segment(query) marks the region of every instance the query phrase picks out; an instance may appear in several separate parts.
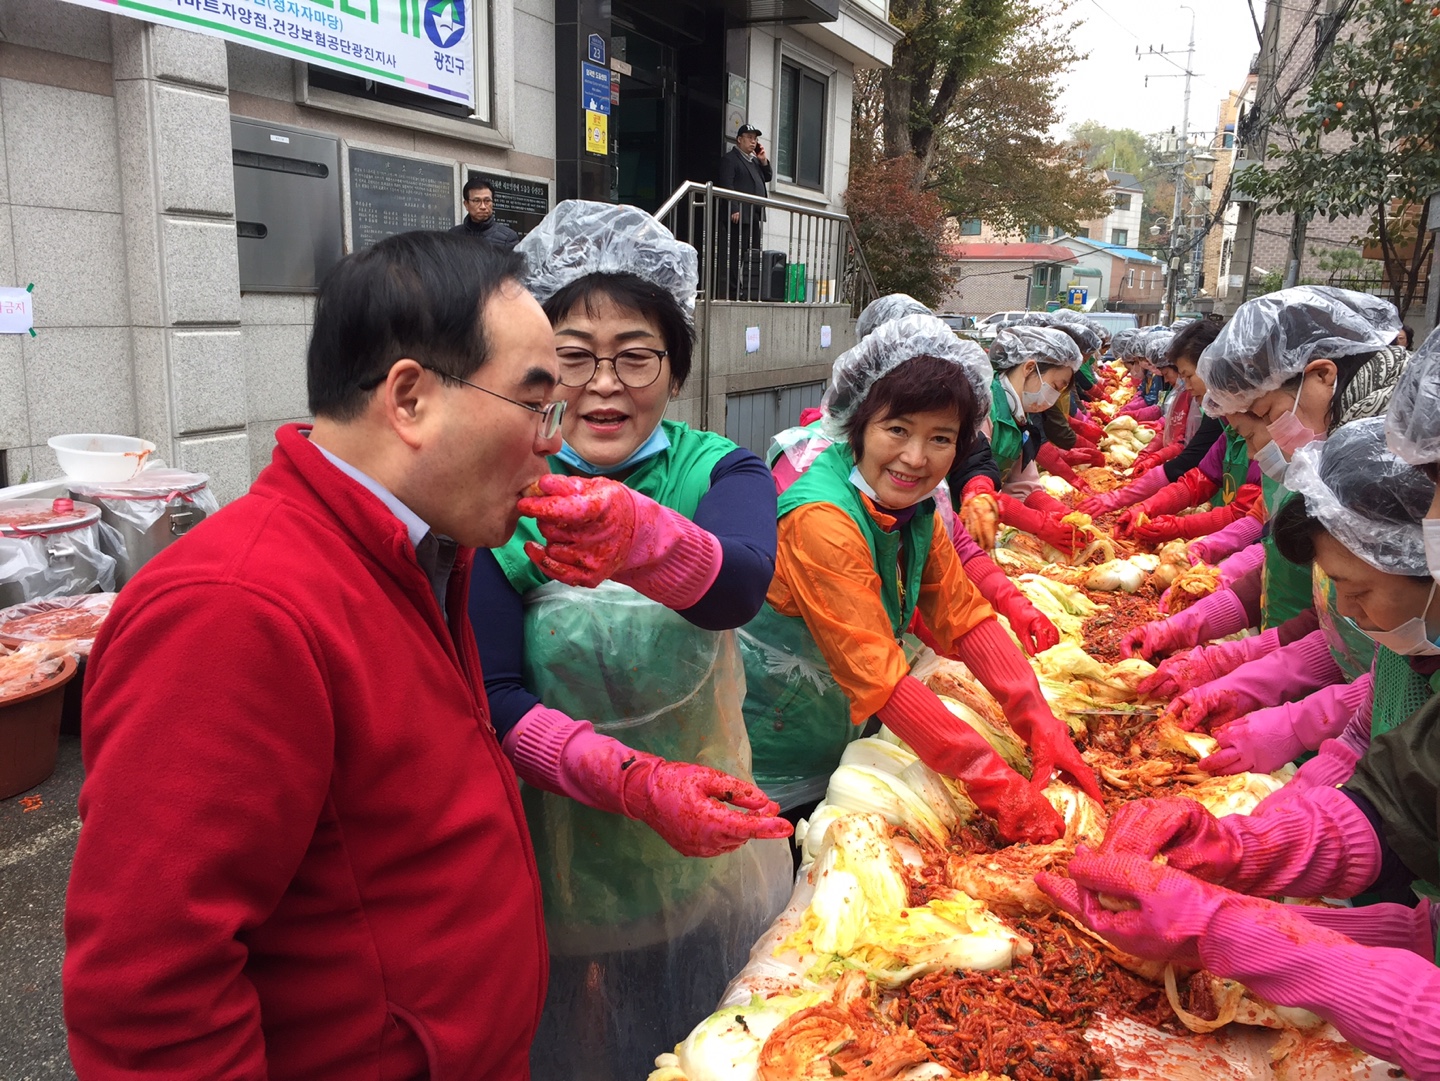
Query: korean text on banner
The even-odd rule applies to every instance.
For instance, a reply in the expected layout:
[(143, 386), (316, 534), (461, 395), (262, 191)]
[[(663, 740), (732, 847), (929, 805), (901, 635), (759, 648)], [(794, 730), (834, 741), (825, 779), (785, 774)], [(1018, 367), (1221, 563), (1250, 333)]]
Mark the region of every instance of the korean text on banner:
[(608, 155), (608, 116), (604, 113), (586, 110), (585, 114), (586, 150), (597, 155)]
[(474, 105), (476, 101), (476, 33), (471, 0), (163, 0), (65, 0), (80, 6), (218, 37), (244, 45), (448, 101)]
[(33, 323), (32, 293), (25, 288), (11, 287), (0, 288), (0, 334), (25, 334), (32, 331)]

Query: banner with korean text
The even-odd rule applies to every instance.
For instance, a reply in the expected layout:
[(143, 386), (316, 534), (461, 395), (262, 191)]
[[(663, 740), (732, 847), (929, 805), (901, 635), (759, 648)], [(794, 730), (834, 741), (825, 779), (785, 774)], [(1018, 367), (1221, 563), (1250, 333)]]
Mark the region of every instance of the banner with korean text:
[(475, 0), (66, 0), (80, 6), (216, 36), (241, 44), (438, 98), (473, 106), (475, 102)]

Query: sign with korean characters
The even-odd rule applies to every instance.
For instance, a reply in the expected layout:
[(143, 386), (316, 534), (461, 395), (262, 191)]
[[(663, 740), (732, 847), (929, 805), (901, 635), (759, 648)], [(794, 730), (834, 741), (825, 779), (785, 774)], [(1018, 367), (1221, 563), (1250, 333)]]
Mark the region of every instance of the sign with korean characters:
[(440, 99), (474, 106), (476, 99), (475, 77), (476, 35), (474, 0), (65, 0), (79, 6), (219, 37), (240, 44)]
[(603, 156), (608, 154), (608, 116), (604, 113), (585, 110), (585, 148), (588, 152)]
[(581, 97), (581, 107), (587, 111), (602, 113), (608, 116), (611, 110), (611, 84), (610, 73), (605, 69), (588, 64), (582, 64)]

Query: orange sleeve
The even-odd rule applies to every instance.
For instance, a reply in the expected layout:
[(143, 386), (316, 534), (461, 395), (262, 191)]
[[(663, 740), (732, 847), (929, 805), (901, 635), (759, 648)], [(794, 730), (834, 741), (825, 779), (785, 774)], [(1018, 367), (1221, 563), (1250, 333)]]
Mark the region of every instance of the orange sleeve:
[(945, 654), (953, 653), (955, 642), (985, 620), (995, 618), (995, 612), (966, 574), (953, 544), (937, 523), (921, 582), (921, 593), (917, 607), (923, 621)]
[(861, 725), (884, 706), (901, 680), (909, 673), (909, 665), (893, 633), (881, 596), (881, 583), (867, 543), (855, 524), (841, 509), (820, 502), (795, 509), (779, 520), (775, 576), (766, 599), (780, 614), (802, 617), (828, 665), (832, 675), (851, 701), (851, 722)]
[(1249, 516), (1263, 523), (1268, 522), (1268, 511), (1263, 498), (1255, 500), (1247, 512)]

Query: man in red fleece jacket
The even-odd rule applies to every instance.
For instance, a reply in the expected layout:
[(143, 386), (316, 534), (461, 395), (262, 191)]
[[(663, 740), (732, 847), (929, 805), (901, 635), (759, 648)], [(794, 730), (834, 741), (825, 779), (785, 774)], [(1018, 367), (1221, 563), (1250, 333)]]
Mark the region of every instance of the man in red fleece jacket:
[(288, 426), (253, 490), (156, 558), (121, 594), (92, 654), (86, 692), (81, 835), (66, 908), (65, 1011), (74, 1066), (80, 1079), (507, 1079), (528, 1077), (528, 1049), (545, 994), (546, 955), (538, 880), (512, 770), (494, 736), (466, 608), (471, 548), (505, 542), (518, 522), (517, 502), (560, 446), (549, 398), (558, 376), (551, 329), (539, 305), (518, 284), (519, 257), (459, 237), (420, 233), (393, 237), (340, 263), (321, 290), (307, 367), (314, 427)]

